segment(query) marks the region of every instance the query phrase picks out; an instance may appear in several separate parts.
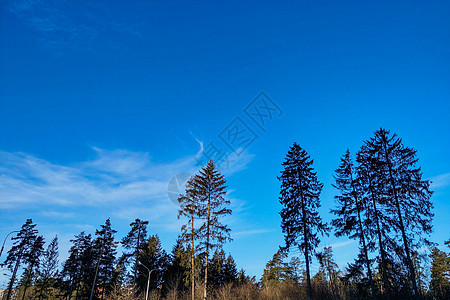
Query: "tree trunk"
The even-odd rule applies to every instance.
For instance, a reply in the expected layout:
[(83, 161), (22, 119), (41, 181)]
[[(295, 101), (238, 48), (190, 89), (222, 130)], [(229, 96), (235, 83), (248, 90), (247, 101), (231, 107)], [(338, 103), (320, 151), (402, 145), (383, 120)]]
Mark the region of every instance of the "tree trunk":
[(71, 282), (70, 288), (69, 290), (68, 299), (66, 300), (70, 300), (71, 298), (72, 293), (73, 289), (73, 283), (74, 285), (73, 279), (72, 277)]
[(310, 278), (309, 259), (309, 248), (307, 231), (306, 222), (306, 214), (304, 198), (303, 194), (302, 183), (300, 177), (300, 173), (298, 172), (297, 174), (298, 178), (298, 182), (300, 189), (300, 193), (302, 212), (302, 219), (303, 225), (304, 241), (305, 247), (304, 251), (305, 257), (306, 270), (307, 280), (307, 300), (311, 300), (311, 282)]
[(382, 263), (382, 271), (383, 283), (385, 287), (386, 294), (386, 298), (389, 300), (390, 298), (390, 291), (389, 289), (387, 276), (386, 269), (386, 262), (384, 249), (382, 240), (382, 236), (379, 221), (378, 215), (378, 211), (377, 209), (373, 191), (371, 186), (370, 184), (369, 188), (371, 195), (374, 210), (375, 216), (375, 220), (377, 228), (378, 242), (379, 242), (380, 252)]
[(14, 283), (17, 271), (20, 264), (21, 257), (21, 253), (20, 253), (15, 266), (10, 283), (8, 288), (8, 292), (6, 300), (10, 300), (12, 289), (12, 287)]
[(135, 263), (134, 268), (133, 283), (136, 284), (137, 270), (138, 260), (139, 256), (139, 252), (140, 236), (140, 230), (141, 228), (139, 226), (138, 230), (137, 243), (135, 251)]
[(207, 298), (207, 284), (208, 268), (209, 248), (210, 228), (210, 209), (211, 195), (211, 191), (209, 191), (208, 196), (208, 201), (207, 220), (207, 224), (206, 243), (206, 253), (205, 270), (204, 289), (204, 295), (203, 299), (206, 300)]
[(23, 293), (22, 298), (22, 300), (26, 299), (25, 298), (26, 292), (28, 288), (28, 284), (25, 284)]
[(411, 260), (409, 248), (405, 230), (402, 216), (397, 192), (393, 176), (391, 163), (387, 153), (387, 142), (383, 135), (383, 142), (385, 159), (388, 166), (391, 185), (396, 207), (399, 220), (399, 225), (402, 235), (402, 237), (406, 254), (410, 280), (412, 284), (413, 288), (413, 298), (416, 298), (418, 296), (418, 292), (415, 277), (415, 271)]
[(192, 291), (191, 292), (192, 300), (194, 300), (195, 296), (195, 262), (194, 243), (194, 216), (192, 212), (191, 219), (191, 241), (192, 245), (191, 262), (191, 287)]
[(353, 176), (354, 175), (350, 174), (350, 178), (355, 201), (356, 203), (358, 217), (358, 221), (360, 233), (360, 240), (363, 246), (364, 255), (368, 272), (369, 281), (372, 295), (374, 297), (375, 293), (373, 282), (372, 274), (368, 257), (368, 252), (365, 240), (365, 237), (362, 224), (360, 212), (361, 211), (361, 207), (356, 191), (353, 181)]

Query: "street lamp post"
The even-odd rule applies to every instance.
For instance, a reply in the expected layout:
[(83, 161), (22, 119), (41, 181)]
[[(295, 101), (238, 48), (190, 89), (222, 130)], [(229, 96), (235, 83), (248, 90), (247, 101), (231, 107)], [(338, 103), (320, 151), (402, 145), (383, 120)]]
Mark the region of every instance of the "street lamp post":
[[(17, 230), (16, 231), (12, 231), (9, 233), (7, 235), (4, 240), (3, 245), (2, 243), (2, 247), (0, 251), (0, 258), (1, 256), (1, 255), (4, 249), (5, 243), (9, 235), (16, 232), (21, 232)], [(38, 233), (38, 230), (33, 230), (32, 232), (33, 234)]]
[(7, 235), (4, 240), (2, 247), (0, 251), (0, 258), (1, 256), (1, 255), (4, 249), (5, 243), (9, 235), (16, 232), (20, 232), (17, 230), (16, 231), (12, 231), (9, 233)]
[(147, 269), (148, 273), (148, 279), (146, 291), (145, 300), (148, 300), (149, 287), (150, 283), (150, 277), (152, 272), (156, 270), (161, 270), (161, 268), (158, 268), (150, 270), (147, 266), (145, 266), (142, 262), (138, 261), (138, 263)]

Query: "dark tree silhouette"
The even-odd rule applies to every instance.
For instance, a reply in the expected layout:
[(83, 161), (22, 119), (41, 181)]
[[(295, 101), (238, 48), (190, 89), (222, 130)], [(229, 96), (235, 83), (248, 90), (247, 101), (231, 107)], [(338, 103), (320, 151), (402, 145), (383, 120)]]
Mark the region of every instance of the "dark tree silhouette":
[(136, 284), (137, 271), (138, 263), (138, 259), (139, 252), (145, 248), (147, 239), (147, 225), (150, 223), (147, 221), (143, 221), (139, 219), (135, 219), (135, 221), (130, 224), (131, 228), (130, 232), (122, 239), (121, 243), (123, 247), (127, 250), (131, 250), (133, 252), (123, 253), (121, 260), (125, 266), (129, 258), (134, 257), (133, 271), (132, 282)]
[[(375, 171), (376, 169), (376, 160), (373, 159), (373, 152), (364, 144), (357, 153), (357, 161), (358, 163), (357, 170), (359, 181), (364, 192), (364, 197), (362, 201), (365, 205), (368, 235), (377, 241), (379, 253), (382, 282), (380, 290), (381, 294), (390, 299), (390, 288), (387, 270), (387, 263), (388, 257), (386, 240), (389, 240), (388, 235), (391, 230), (390, 222), (384, 213), (384, 208), (386, 201), (382, 194), (382, 190), (383, 186), (379, 180)], [(355, 268), (358, 264), (353, 265)]]
[(8, 255), (3, 265), (4, 265), (12, 271), (12, 275), (10, 281), (8, 285), (8, 290), (6, 298), (8, 300), (10, 300), (13, 286), (15, 282), (18, 269), (23, 262), (29, 265), (30, 261), (33, 257), (32, 251), (34, 246), (37, 239), (37, 231), (35, 230), (36, 224), (33, 224), (32, 219), (27, 219), (25, 223), (19, 232), (16, 236), (11, 239), (15, 241), (11, 248), (8, 252)]
[(139, 260), (145, 267), (140, 266), (138, 270), (140, 271), (137, 278), (137, 284), (140, 291), (146, 291), (147, 282), (148, 278), (148, 270), (145, 268), (146, 266), (149, 270), (154, 270), (151, 275), (150, 290), (159, 287), (163, 282), (163, 276), (168, 267), (169, 261), (169, 257), (165, 251), (162, 247), (158, 235), (151, 235), (148, 239), (144, 248), (140, 252), (138, 258)]
[(55, 286), (58, 274), (58, 265), (59, 263), (58, 258), (59, 254), (58, 247), (58, 238), (59, 237), (55, 236), (50, 243), (47, 248), (44, 252), (42, 257), (40, 267), (38, 271), (38, 279), (36, 283), (36, 292), (38, 299), (49, 298), (51, 292), (51, 288)]
[[(211, 251), (221, 248), (225, 242), (231, 240), (230, 235), (230, 229), (225, 225), (221, 223), (220, 218), (231, 214), (231, 210), (226, 207), (231, 202), (224, 197), (226, 193), (225, 179), (216, 168), (216, 167), (211, 159), (200, 171), (189, 180), (186, 189), (186, 194), (180, 197), (179, 201), (181, 208), (180, 215), (188, 216), (190, 219), (188, 223), (182, 227), (183, 236), (192, 241), (192, 250), (196, 250), (193, 243), (195, 239), (199, 239), (199, 250), (204, 252), (205, 265), (204, 280), (204, 293), (203, 298), (206, 299), (207, 295), (209, 255)], [(197, 216), (200, 219), (201, 223), (197, 230), (194, 226), (194, 221)], [(194, 260), (192, 256), (192, 264), (194, 264)], [(191, 228), (189, 232), (189, 224)]]
[(364, 191), (362, 190), (361, 181), (357, 173), (352, 161), (348, 148), (341, 160), (339, 168), (335, 170), (335, 184), (332, 185), (339, 190), (340, 194), (335, 197), (337, 204), (337, 208), (330, 211), (337, 217), (331, 222), (336, 231), (334, 235), (340, 236), (346, 235), (353, 239), (358, 239), (360, 244), (360, 250), (362, 258), (366, 268), (372, 295), (375, 295), (371, 267), (371, 263), (368, 254), (370, 246), (368, 244), (367, 233), (364, 224), (367, 224), (364, 213), (366, 205), (363, 201), (367, 198), (364, 198)]
[(417, 151), (411, 148), (406, 147), (402, 144), (402, 140), (395, 134), (391, 135), (389, 131), (382, 128), (375, 132), (374, 137), (365, 142), (366, 151), (374, 162), (372, 166), (376, 168), (373, 171), (381, 185), (383, 194), (386, 199), (386, 212), (389, 216), (393, 229), (400, 234), (403, 245), (403, 249), (399, 252), (400, 248), (395, 248), (398, 255), (405, 263), (408, 269), (410, 283), (411, 283), (414, 297), (419, 297), (419, 292), (417, 286), (415, 270), (411, 257), (411, 246), (417, 246), (413, 243), (421, 243), (430, 244), (423, 234), (429, 234), (432, 230), (431, 224), (433, 216), (432, 210), (433, 206), (430, 200), (432, 193), (429, 189), (431, 182), (422, 179), (421, 167), (416, 167), (418, 160), (416, 156)]
[(164, 274), (164, 280), (166, 293), (170, 290), (176, 291), (185, 290), (186, 287), (189, 287), (190, 269), (190, 254), (184, 246), (181, 238), (178, 238), (169, 256), (169, 264), (167, 270)]
[(96, 231), (95, 235), (98, 236), (94, 242), (94, 247), (93, 249), (97, 264), (96, 269), (97, 278), (94, 278), (93, 287), (99, 282), (100, 288), (100, 293), (99, 298), (103, 299), (105, 293), (108, 294), (112, 288), (115, 268), (114, 264), (115, 262), (116, 250), (118, 243), (114, 239), (114, 235), (117, 231), (112, 229), (110, 220), (109, 218), (105, 221), (105, 225), (101, 225), (101, 229)]
[(203, 222), (198, 231), (199, 235), (200, 247), (204, 251), (205, 255), (204, 293), (203, 298), (206, 300), (207, 296), (208, 272), (208, 266), (210, 251), (221, 248), (224, 243), (231, 240), (230, 235), (230, 229), (225, 225), (221, 223), (220, 218), (231, 214), (231, 210), (225, 206), (230, 204), (229, 200), (225, 199), (227, 185), (225, 185), (226, 180), (220, 173), (211, 159), (199, 172), (199, 174), (194, 176), (194, 184), (195, 194), (198, 199), (200, 206), (199, 214)]
[(305, 259), (307, 282), (307, 293), (308, 299), (311, 299), (310, 263), (313, 254), (320, 241), (318, 233), (325, 234), (329, 229), (326, 224), (322, 222), (317, 210), (320, 206), (320, 201), (319, 197), (323, 186), (323, 184), (318, 181), (317, 176), (312, 167), (313, 162), (304, 149), (295, 143), (290, 149), (283, 164), (284, 169), (281, 173), (279, 179), (282, 183), (279, 201), (284, 207), (280, 213), (282, 220), (281, 225), (285, 240), (286, 248), (293, 246), (298, 246), (299, 250), (303, 252)]
[(28, 288), (33, 284), (33, 280), (35, 277), (36, 270), (39, 269), (40, 257), (44, 250), (43, 247), (44, 243), (44, 239), (42, 236), (38, 236), (34, 241), (30, 250), (26, 255), (25, 259), (28, 263), (26, 270), (22, 279), (22, 285), (24, 288), (22, 296), (22, 300), (24, 300)]
[(64, 264), (62, 273), (63, 277), (68, 279), (68, 289), (67, 294), (70, 299), (75, 289), (75, 299), (84, 298), (88, 298), (94, 277), (95, 270), (94, 251), (94, 242), (90, 234), (86, 235), (85, 232), (82, 232), (69, 242), (73, 243), (73, 244), (69, 251), (69, 256)]
[(199, 231), (195, 224), (195, 220), (200, 219), (200, 200), (198, 196), (198, 192), (195, 185), (196, 175), (189, 179), (186, 185), (185, 193), (178, 198), (180, 208), (178, 212), (178, 219), (183, 216), (187, 218), (187, 223), (182, 225), (181, 230), (181, 241), (188, 244), (190, 255), (191, 264), (190, 267), (191, 299), (194, 300), (195, 296), (195, 278), (196, 276), (195, 259), (199, 246), (195, 243), (199, 238)]
[(333, 256), (332, 249), (331, 245), (327, 247), (324, 247), (323, 251), (318, 253), (317, 255), (319, 262), (320, 266), (319, 268), (319, 272), (324, 274), (327, 278), (328, 283), (328, 287), (332, 294), (334, 299), (336, 295), (335, 286), (337, 286), (338, 280), (338, 266), (335, 262)]

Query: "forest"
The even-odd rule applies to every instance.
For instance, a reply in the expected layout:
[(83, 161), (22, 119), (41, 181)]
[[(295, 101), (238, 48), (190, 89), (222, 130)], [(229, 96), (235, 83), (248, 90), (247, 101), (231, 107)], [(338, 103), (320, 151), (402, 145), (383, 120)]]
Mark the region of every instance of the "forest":
[[(261, 278), (249, 276), (244, 269), (239, 269), (232, 256), (223, 250), (224, 244), (232, 240), (232, 229), (222, 220), (231, 213), (226, 179), (211, 160), (187, 181), (185, 191), (178, 197), (179, 207), (178, 218), (184, 222), (178, 237), (169, 253), (164, 250), (157, 235), (148, 235), (149, 220), (134, 219), (126, 236), (117, 237), (111, 219), (107, 219), (94, 233), (82, 232), (72, 238), (67, 260), (59, 262), (58, 235), (47, 243), (38, 231), (38, 225), (28, 218), (16, 235), (12, 235), (13, 244), (1, 259), (1, 266), (7, 269), (8, 285), (1, 295), (0, 299), (124, 299), (337, 299), (450, 299), (450, 241), (432, 241), (428, 239), (433, 229), (433, 193), (430, 189), (431, 182), (423, 178), (416, 149), (403, 145), (402, 139), (388, 130), (381, 128), (362, 144), (356, 154), (345, 150), (334, 173), (335, 206), (329, 209), (333, 220), (327, 225), (319, 213), (323, 185), (318, 178), (313, 158), (296, 142), (288, 150), (277, 177), (280, 183), (279, 202), (282, 208), (279, 212), (284, 242), (267, 262)], [(321, 239), (328, 234), (355, 240), (358, 245), (358, 255), (341, 270), (334, 260), (332, 247), (320, 247)], [(313, 259), (319, 262), (319, 271), (313, 275), (310, 269)], [(124, 251), (118, 254), (118, 246)]]

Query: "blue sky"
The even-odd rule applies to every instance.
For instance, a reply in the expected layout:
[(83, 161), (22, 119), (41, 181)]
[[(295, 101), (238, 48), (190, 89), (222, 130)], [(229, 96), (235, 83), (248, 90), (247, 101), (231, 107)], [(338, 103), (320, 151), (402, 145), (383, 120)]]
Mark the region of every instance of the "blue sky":
[[(280, 224), (278, 196), (280, 185), (277, 179), (285, 155), (295, 140), (314, 158), (319, 178), (324, 184), (321, 213), (328, 222), (335, 192), (331, 186), (333, 172), (347, 147), (353, 152), (381, 126), (399, 134), (407, 146), (417, 149), (424, 177), (433, 180), (435, 215), (433, 241), (442, 244), (448, 238), (450, 205), (450, 120), (450, 33), (449, 4), (443, 1), (353, 2), (276, 2), (144, 1), (68, 1), (18, 0), (4, 2), (0, 10), (0, 239), (32, 218), (48, 242), (56, 233), (60, 237), (61, 261), (66, 258), (70, 238), (84, 230), (92, 234), (109, 216), (119, 239), (129, 230), (128, 224), (136, 218), (150, 220), (149, 233), (160, 235), (164, 248), (170, 252), (182, 223), (176, 219), (177, 208), (167, 195), (168, 182), (176, 175), (194, 173), (198, 168), (197, 159), (211, 142), (223, 152), (232, 152), (220, 137), (239, 122), (251, 130), (251, 143), (235, 150), (244, 150), (224, 172), (228, 180), (233, 216), (228, 219), (234, 241), (224, 248), (236, 258), (238, 267), (259, 278), (265, 265), (283, 242)], [(244, 111), (259, 101), (262, 91), (279, 107), (261, 128)], [(353, 259), (356, 242), (331, 236), (323, 239), (321, 246), (332, 245), (340, 268)]]

